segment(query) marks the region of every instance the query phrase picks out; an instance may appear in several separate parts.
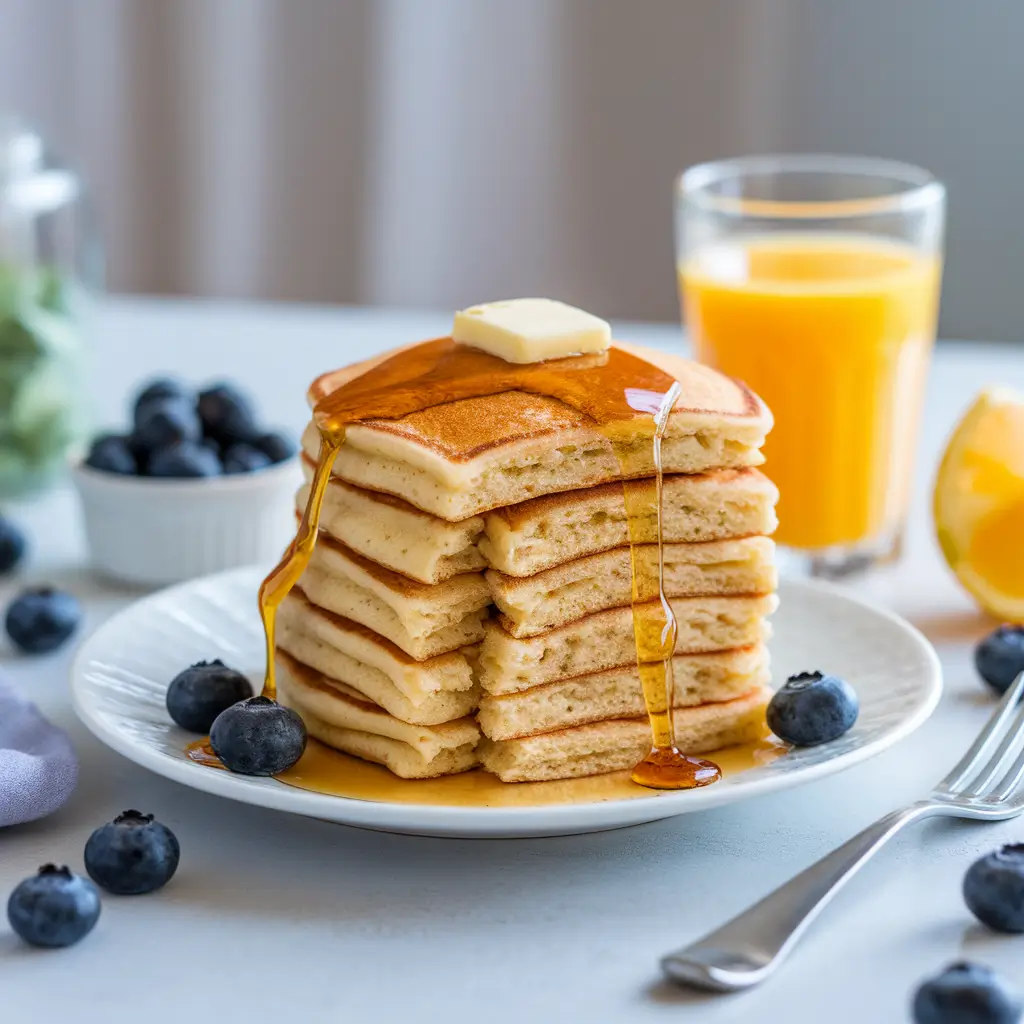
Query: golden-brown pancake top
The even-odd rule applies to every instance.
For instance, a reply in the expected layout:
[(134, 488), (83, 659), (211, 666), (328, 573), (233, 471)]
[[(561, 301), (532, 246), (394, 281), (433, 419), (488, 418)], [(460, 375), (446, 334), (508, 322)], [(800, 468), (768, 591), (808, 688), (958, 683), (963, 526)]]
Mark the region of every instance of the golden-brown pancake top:
[[(400, 437), (432, 451), (453, 462), (467, 461), (486, 451), (513, 443), (593, 427), (591, 419), (554, 398), (513, 391), (451, 402), (392, 420), (366, 420), (361, 426)], [(614, 346), (641, 358), (677, 379), (684, 389), (670, 417), (668, 434), (672, 434), (672, 422), (704, 417), (762, 422), (765, 433), (771, 426), (771, 415), (748, 387), (709, 368), (676, 355), (616, 342)], [(379, 363), (413, 346), (407, 346), (320, 376), (312, 384), (307, 395), (311, 405)], [(638, 420), (648, 415), (636, 413)]]

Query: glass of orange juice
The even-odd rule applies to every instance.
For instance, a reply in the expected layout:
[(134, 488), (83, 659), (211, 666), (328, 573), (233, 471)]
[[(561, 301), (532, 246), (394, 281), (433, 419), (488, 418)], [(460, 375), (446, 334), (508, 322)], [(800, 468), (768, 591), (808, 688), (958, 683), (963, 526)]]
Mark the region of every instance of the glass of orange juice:
[(748, 383), (772, 409), (776, 424), (765, 445), (766, 471), (780, 489), (778, 542), (800, 555), (812, 574), (839, 576), (897, 557), (907, 511), (917, 433), (935, 331), (941, 275), (945, 188), (930, 173), (912, 166), (870, 158), (790, 155), (739, 159), (695, 166), (680, 176), (677, 188), (677, 242), (678, 274), (686, 324), (698, 359)]

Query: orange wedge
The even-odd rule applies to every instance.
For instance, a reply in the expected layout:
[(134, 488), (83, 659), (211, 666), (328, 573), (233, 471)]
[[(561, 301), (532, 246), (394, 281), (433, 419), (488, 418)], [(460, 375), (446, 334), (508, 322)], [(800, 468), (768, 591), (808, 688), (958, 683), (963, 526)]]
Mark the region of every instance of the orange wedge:
[(936, 481), (933, 510), (938, 540), (945, 559), (962, 584), (991, 615), (1008, 622), (1024, 622), (1024, 395), (999, 387), (981, 393), (949, 439)]

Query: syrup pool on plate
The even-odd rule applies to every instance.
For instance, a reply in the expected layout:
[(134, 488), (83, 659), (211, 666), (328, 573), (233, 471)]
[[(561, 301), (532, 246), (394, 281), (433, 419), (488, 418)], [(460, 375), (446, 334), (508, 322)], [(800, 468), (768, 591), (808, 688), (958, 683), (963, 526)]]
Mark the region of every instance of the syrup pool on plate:
[[(276, 777), (281, 782), (299, 789), (353, 799), (406, 804), (489, 807), (535, 806), (599, 802), (657, 796), (657, 791), (635, 784), (627, 771), (547, 782), (503, 783), (494, 775), (479, 769), (429, 780), (407, 780), (399, 778), (383, 767), (334, 750), (314, 740), (310, 740), (306, 752), (294, 767)], [(715, 752), (714, 760), (726, 780), (745, 771), (770, 764), (790, 749), (772, 737), (760, 741)], [(222, 767), (203, 740), (189, 747), (190, 759), (210, 767)]]

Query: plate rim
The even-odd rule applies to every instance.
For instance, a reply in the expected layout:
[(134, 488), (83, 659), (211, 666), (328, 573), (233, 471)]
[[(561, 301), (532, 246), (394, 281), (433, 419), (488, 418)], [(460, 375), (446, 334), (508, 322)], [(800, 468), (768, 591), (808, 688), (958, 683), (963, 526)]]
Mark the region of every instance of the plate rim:
[(71, 703), (79, 719), (96, 738), (126, 759), (161, 776), (200, 791), (254, 805), (373, 829), (426, 834), (480, 836), (562, 834), (619, 827), (710, 809), (799, 786), (847, 770), (886, 751), (912, 734), (933, 714), (943, 692), (943, 671), (937, 652), (921, 631), (901, 616), (827, 581), (791, 578), (780, 582), (780, 599), (787, 590), (811, 591), (857, 607), (887, 621), (910, 638), (921, 653), (927, 669), (921, 704), (884, 735), (834, 757), (792, 772), (754, 778), (740, 786), (714, 786), (683, 792), (660, 792), (650, 798), (512, 807), (491, 807), (398, 803), (358, 799), (308, 791), (269, 780), (196, 769), (194, 764), (138, 741), (107, 725), (83, 695), (85, 666), (113, 623), (148, 606), (161, 605), (181, 592), (265, 576), (265, 567), (252, 565), (200, 577), (159, 590), (126, 605), (94, 630), (77, 648), (70, 670)]

